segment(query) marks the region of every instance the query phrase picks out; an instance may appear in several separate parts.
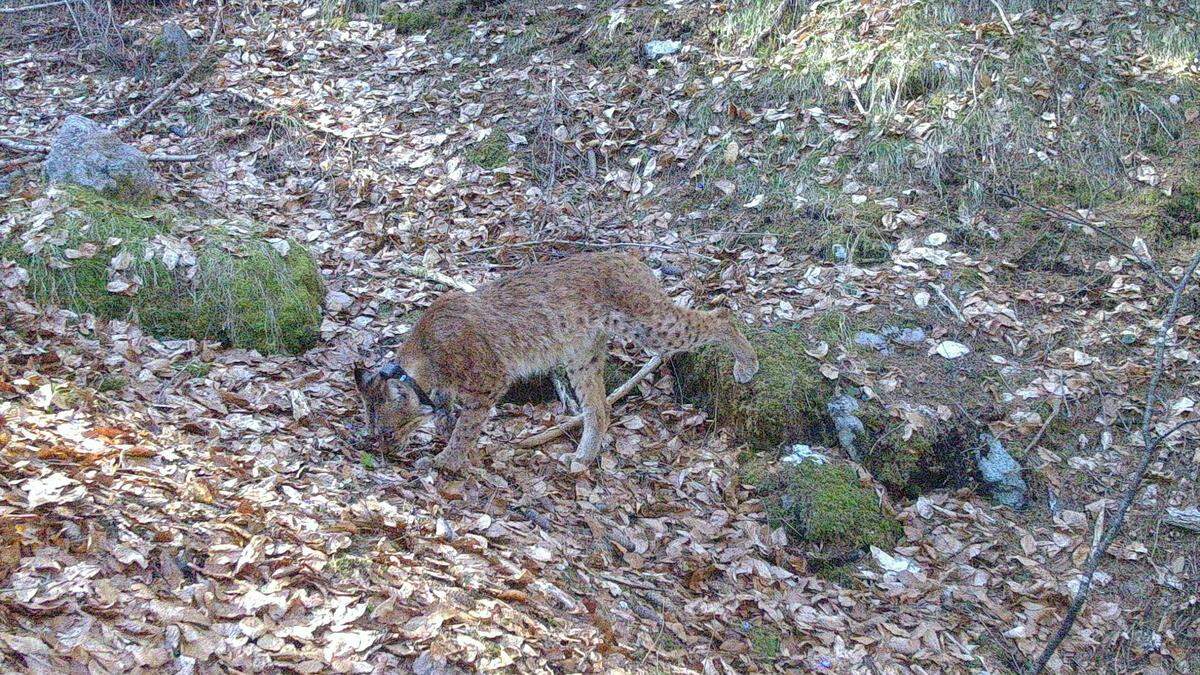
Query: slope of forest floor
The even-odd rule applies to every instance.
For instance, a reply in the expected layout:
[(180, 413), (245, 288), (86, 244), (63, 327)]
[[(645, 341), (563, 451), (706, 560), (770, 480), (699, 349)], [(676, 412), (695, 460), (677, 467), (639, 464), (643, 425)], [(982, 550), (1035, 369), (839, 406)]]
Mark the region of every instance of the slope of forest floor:
[[(329, 288), (319, 346), (299, 356), (277, 356), (146, 336), (135, 323), (105, 322), (32, 305), (15, 264), (0, 260), (0, 670), (173, 670), (632, 672), (1001, 672), (1022, 667), (1055, 631), (1092, 543), (1140, 451), (1136, 433), (1166, 291), (1135, 259), (1149, 255), (1172, 278), (1195, 250), (1200, 218), (1200, 21), (1187, 1), (1057, 3), (1042, 0), (686, 3), (675, 0), (570, 3), (236, 0), (227, 3), (213, 58), (129, 141), (148, 151), (201, 154), (201, 162), (158, 164), (176, 208), (220, 209), (311, 247)], [(1016, 513), (967, 488), (904, 495), (862, 475), (903, 529), (896, 547), (824, 576), (764, 517), (761, 497), (743, 476), (744, 449), (700, 409), (680, 402), (667, 367), (615, 409), (612, 448), (589, 473), (572, 475), (562, 461), (573, 440), (524, 451), (512, 442), (562, 417), (554, 405), (505, 406), (488, 426), (475, 462), (458, 477), (414, 470), (430, 440), (394, 457), (361, 452), (351, 363), (384, 357), (443, 286), (399, 271), (417, 263), (477, 285), (508, 271), (584, 249), (636, 249), (682, 303), (731, 307), (747, 324), (800, 325), (827, 380), (879, 401), (897, 438), (967, 423), (996, 435), (1025, 466), (1032, 504)], [(1173, 435), (1104, 567), (1090, 603), (1051, 667), (1066, 672), (1191, 672), (1200, 667), (1200, 538), (1161, 522), (1167, 508), (1200, 504), (1195, 431)], [(172, 79), (137, 54), (168, 20), (204, 40), (213, 5), (116, 3), (122, 40), (82, 44), (66, 13), (0, 15), (0, 109), (5, 137), (46, 142), (67, 113), (117, 121)], [(1197, 416), (1196, 299), (1188, 296), (1169, 356), (1161, 430)], [(890, 325), (922, 328), (927, 343), (885, 355), (856, 344), (856, 333)], [(35, 171), (12, 180), (0, 212), (27, 212), (45, 189)], [(651, 62), (641, 51), (647, 40), (680, 40), (681, 52)], [(645, 355), (614, 344), (614, 358), (639, 366)], [(971, 350), (953, 360), (936, 351), (947, 340)]]

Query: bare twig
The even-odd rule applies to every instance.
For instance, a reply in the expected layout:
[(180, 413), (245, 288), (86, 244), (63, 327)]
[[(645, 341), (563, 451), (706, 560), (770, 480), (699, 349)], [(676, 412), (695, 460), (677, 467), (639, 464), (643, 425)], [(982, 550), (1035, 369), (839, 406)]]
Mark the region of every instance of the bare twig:
[(376, 132), (367, 131), (355, 133), (347, 132), (327, 127), (292, 114), (268, 100), (242, 91), (230, 90), (228, 93), (252, 105), (258, 106), (278, 115), (284, 115), (302, 125), (314, 131), (346, 140), (353, 140), (377, 136)]
[[(517, 447), (528, 448), (543, 445), (562, 436), (567, 432), (579, 427), (583, 421), (583, 416), (574, 416), (556, 426), (517, 442)], [(663, 355), (657, 355), (652, 358), (635, 374), (606, 397), (608, 406), (614, 405), (630, 392), (634, 387), (662, 364), (664, 360)]]
[(30, 11), (34, 11), (56, 7), (70, 4), (71, 0), (54, 0), (56, 1), (13, 7), (0, 7), (0, 15), (9, 14), (13, 14)]
[(1127, 513), (1138, 493), (1149, 467), (1158, 455), (1159, 448), (1170, 433), (1183, 427), (1177, 424), (1168, 434), (1153, 436), (1152, 429), (1157, 392), (1165, 370), (1165, 357), (1168, 338), (1174, 326), (1184, 292), (1200, 264), (1200, 253), (1196, 253), (1178, 282), (1173, 285), (1173, 293), (1155, 345), (1155, 365), (1147, 391), (1141, 426), (1141, 435), (1144, 447), (1142, 457), (1117, 506), (1114, 516), (1100, 539), (1090, 552), (1083, 566), (1083, 572), (1078, 589), (1061, 624), (1038, 658), (1028, 669), (1034, 675), (1040, 674), (1070, 631), (1087, 599), (1093, 578), (1103, 557), (1121, 530)]
[(476, 290), (474, 286), (467, 282), (456, 279), (436, 270), (420, 265), (412, 265), (400, 264), (398, 266), (401, 271), (410, 276), (421, 278), (448, 286), (455, 289), (470, 293)]
[(221, 29), (224, 10), (224, 0), (217, 0), (217, 5), (213, 23), (208, 40), (202, 52), (183, 73), (173, 81), (161, 92), (138, 112), (113, 127), (114, 132), (120, 132), (131, 128), (145, 120), (146, 116), (175, 93), (207, 59), (213, 48)]
[(538, 239), (528, 241), (503, 244), (475, 248), (465, 252), (469, 254), (481, 253), (512, 248), (527, 248), (545, 245), (566, 245), (589, 249), (642, 248), (674, 252), (703, 259), (713, 263), (720, 263), (720, 260), (705, 255), (684, 250), (668, 245), (644, 242), (593, 242), (562, 239)]
[(1139, 252), (1136, 247), (1112, 233), (1097, 223), (1091, 222), (1075, 214), (1032, 202), (1014, 192), (1002, 192), (1003, 196), (1018, 202), (1028, 207), (1061, 221), (1088, 228), (1113, 243), (1127, 250), (1141, 266), (1151, 273), (1155, 280), (1168, 289), (1174, 289), (1174, 284), (1151, 259)]
[(29, 141), (0, 138), (0, 146), (16, 151), (30, 153), (45, 153), (49, 152), (49, 146), (40, 143)]
[(1042, 438), (1049, 426), (1059, 413), (1062, 406), (1062, 397), (1056, 400), (1052, 411), (1035, 435), (1033, 439), (1027, 445), (1024, 452), (1021, 456), (1027, 456), (1035, 447)]
[(992, 5), (996, 8), (1005, 27), (1009, 35), (1012, 36), (1015, 34), (1011, 24), (1002, 6), (995, 0), (990, 0)]
[[(29, 141), (0, 138), (0, 147), (4, 147), (15, 151), (33, 154), (47, 154), (50, 150), (50, 146), (43, 144)], [(201, 157), (197, 154), (185, 154), (151, 153), (146, 155), (148, 161), (155, 162), (185, 162), (196, 161)], [(41, 161), (39, 157), (30, 157), (11, 161), (4, 165), (26, 163), (32, 161)]]
[(788, 10), (795, 5), (796, 0), (780, 0), (765, 25), (752, 39), (749, 44), (749, 53), (755, 52), (763, 41), (774, 31), (778, 28)]

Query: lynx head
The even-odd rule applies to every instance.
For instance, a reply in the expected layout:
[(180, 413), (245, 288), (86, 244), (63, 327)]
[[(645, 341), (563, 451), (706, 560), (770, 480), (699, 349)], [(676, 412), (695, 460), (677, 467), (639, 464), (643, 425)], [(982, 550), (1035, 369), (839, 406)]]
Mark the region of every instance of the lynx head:
[(372, 437), (388, 441), (397, 446), (403, 445), (411, 434), (419, 427), (424, 418), (419, 397), (413, 386), (403, 380), (390, 377), (386, 368), (376, 372), (367, 371), (359, 364), (354, 365), (354, 379), (363, 404), (369, 432)]

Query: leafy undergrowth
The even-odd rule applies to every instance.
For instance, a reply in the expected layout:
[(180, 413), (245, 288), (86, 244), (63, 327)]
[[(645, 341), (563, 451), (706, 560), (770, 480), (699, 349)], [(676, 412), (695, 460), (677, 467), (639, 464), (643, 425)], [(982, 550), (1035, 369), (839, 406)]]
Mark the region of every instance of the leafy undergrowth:
[[(305, 243), (331, 286), (319, 344), (298, 357), (151, 339), (134, 326), (34, 307), (16, 265), (0, 264), (0, 670), (190, 670), (513, 670), (521, 672), (965, 671), (1019, 669), (1055, 629), (1097, 525), (1128, 474), (1162, 293), (1121, 245), (1005, 196), (1063, 209), (1150, 250), (1169, 274), (1192, 249), (1197, 119), (1195, 9), (1182, 1), (1072, 3), (1014, 0), (967, 2), (802, 2), (765, 34), (777, 2), (383, 3), (230, 2), (211, 73), (184, 86), (128, 140), (162, 153), (201, 153), (205, 162), (157, 164), (183, 213), (202, 207), (251, 215), (274, 237)], [(751, 326), (799, 328), (786, 348), (808, 365), (794, 372), (858, 397), (879, 443), (923, 457), (926, 434), (984, 426), (1025, 463), (1032, 505), (1018, 515), (951, 484), (916, 497), (879, 488), (889, 469), (862, 483), (903, 531), (882, 553), (819, 573), (743, 477), (743, 445), (698, 407), (676, 403), (667, 368), (617, 406), (610, 449), (589, 474), (569, 475), (561, 461), (575, 438), (525, 451), (511, 442), (559, 418), (554, 404), (502, 408), (464, 475), (422, 475), (412, 461), (443, 442), (366, 456), (353, 443), (360, 422), (348, 365), (362, 353), (384, 359), (443, 286), (399, 272), (416, 262), (475, 283), (582, 248), (575, 241), (640, 250), (681, 303), (731, 307)], [(1164, 507), (1197, 504), (1193, 429), (1189, 427), (1166, 450), (1054, 671), (1195, 670), (1197, 538), (1159, 523)], [(112, 70), (97, 71), (62, 44), (63, 8), (0, 22), (5, 135), (46, 140), (66, 112), (91, 111), (108, 123), (160, 90)], [(1195, 417), (1197, 335), (1188, 317), (1169, 352), (1165, 427)], [(881, 355), (854, 344), (857, 330), (920, 326), (926, 340)], [(130, 29), (149, 30), (169, 15), (194, 35), (207, 35), (210, 3), (140, 13)], [(639, 52), (645, 39), (680, 39), (681, 53), (650, 63)], [(785, 412), (820, 413), (801, 400), (777, 401)], [(437, 19), (389, 24), (407, 12), (432, 12)], [(626, 364), (645, 359), (628, 345), (614, 345)], [(820, 449), (848, 468), (828, 437)]]

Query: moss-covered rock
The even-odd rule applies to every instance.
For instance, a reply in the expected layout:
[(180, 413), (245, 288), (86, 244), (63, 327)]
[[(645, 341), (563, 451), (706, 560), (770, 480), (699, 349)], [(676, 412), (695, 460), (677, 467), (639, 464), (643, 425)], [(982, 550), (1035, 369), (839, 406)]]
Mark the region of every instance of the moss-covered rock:
[(319, 335), (324, 285), (312, 256), (301, 245), (289, 240), (267, 241), (257, 228), (210, 224), (200, 229), (199, 237), (180, 238), (175, 233), (181, 216), (164, 205), (133, 205), (109, 199), (90, 191), (76, 190), (63, 192), (52, 218), (33, 217), (0, 241), (0, 257), (14, 260), (29, 272), (29, 292), (36, 301), (112, 319), (135, 319), (150, 333), (163, 338), (218, 339), (230, 345), (269, 353), (282, 352), (299, 353), (314, 345)]
[(743, 480), (755, 487), (762, 500), (769, 524), (774, 528), (783, 527), (792, 543), (808, 545), (818, 560), (843, 560), (853, 552), (870, 546), (887, 547), (892, 545), (899, 533), (899, 527), (882, 509), (875, 491), (859, 479), (855, 470), (848, 465), (810, 461), (794, 464), (771, 462), (761, 458), (750, 462), (743, 469)]
[(824, 406), (833, 392), (833, 385), (820, 374), (817, 363), (804, 352), (805, 339), (797, 326), (784, 326), (771, 329), (748, 329), (745, 333), (758, 354), (761, 369), (749, 384), (738, 384), (732, 377), (733, 358), (727, 350), (720, 347), (710, 347), (674, 359), (676, 377), (683, 396), (704, 406), (714, 417), (717, 423), (728, 427), (754, 451), (774, 451), (787, 442), (827, 435), (830, 423)]

